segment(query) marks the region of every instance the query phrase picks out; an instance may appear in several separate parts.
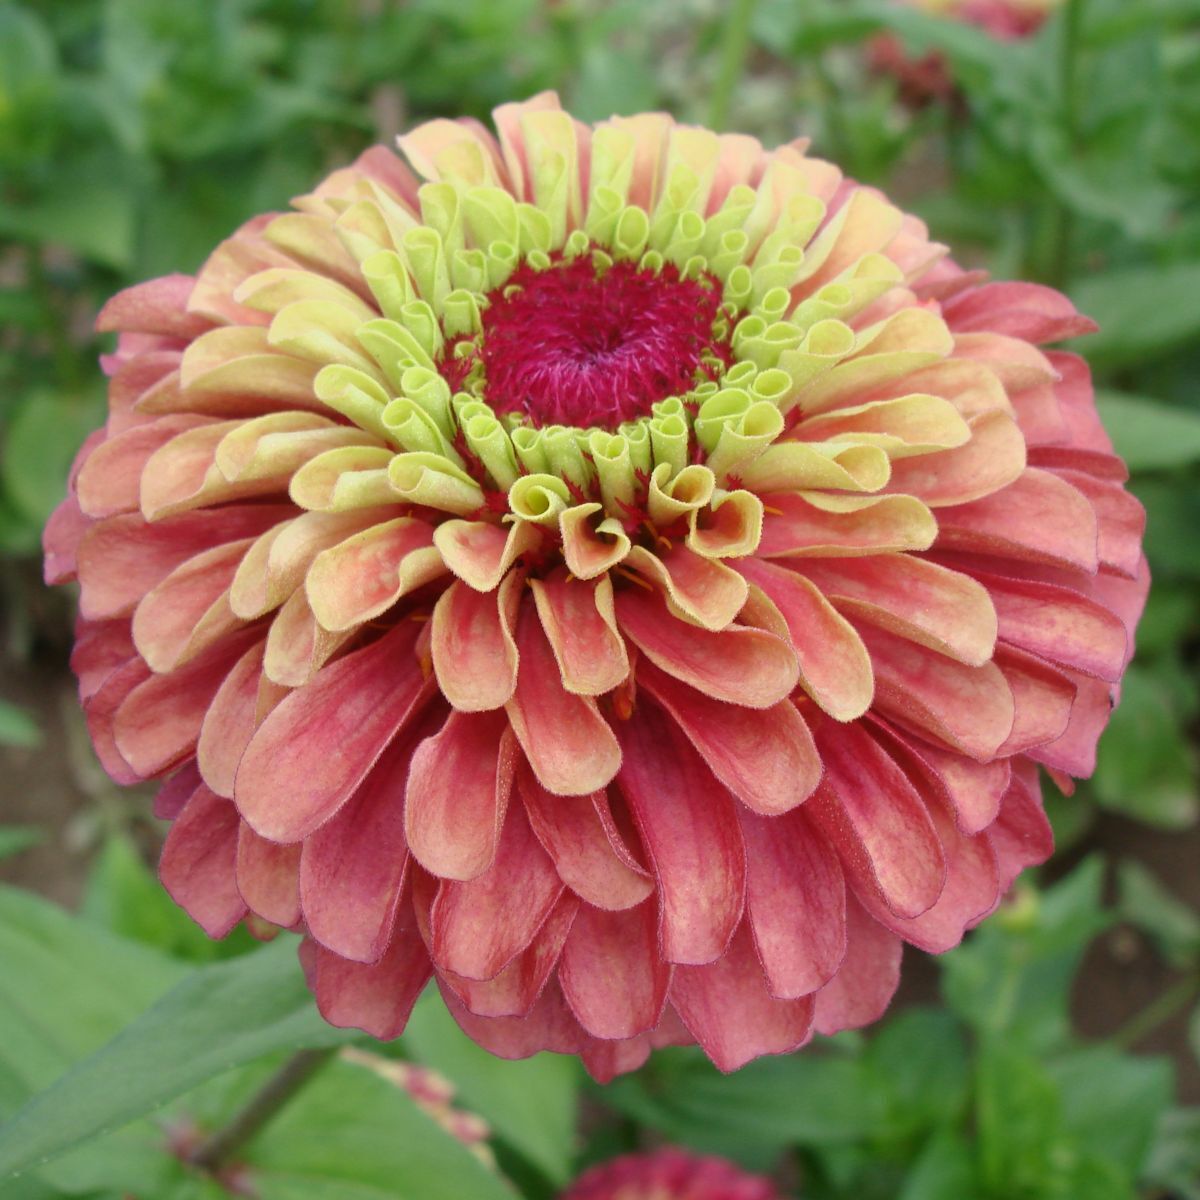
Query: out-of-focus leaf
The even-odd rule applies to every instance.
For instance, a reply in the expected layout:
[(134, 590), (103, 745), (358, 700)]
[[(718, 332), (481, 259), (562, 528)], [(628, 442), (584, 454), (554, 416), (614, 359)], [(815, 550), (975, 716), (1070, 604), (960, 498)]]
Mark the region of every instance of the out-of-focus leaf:
[(1113, 364), (1125, 363), (1165, 351), (1187, 341), (1200, 331), (1200, 260), (1142, 267), (1133, 267), (1084, 276), (1072, 290), (1072, 298), (1079, 310), (1098, 322), (1099, 332), (1088, 337), (1086, 351), (1089, 357)]
[[(0, 888), (0, 1067), (0, 1114), (7, 1118), (31, 1094), (49, 1085), (76, 1061), (96, 1049), (180, 978), (183, 969), (160, 954), (79, 922), (55, 906), (16, 889)], [(157, 1149), (158, 1136), (153, 1128), (143, 1125), (126, 1130), (103, 1144), (67, 1156), (40, 1174), (51, 1183), (74, 1193), (109, 1186), (159, 1194), (168, 1160)], [(37, 1130), (31, 1130), (17, 1117), (0, 1126), (0, 1182), (14, 1169), (27, 1169), (41, 1163)]]
[(0, 745), (34, 749), (42, 743), (42, 732), (36, 721), (26, 710), (6, 701), (0, 700)]
[(38, 844), (44, 840), (44, 834), (42, 830), (35, 827), (21, 826), (0, 826), (0, 859), (10, 857)]
[(1164, 1114), (1160, 1122), (1145, 1173), (1147, 1180), (1182, 1200), (1200, 1200), (1200, 1108), (1171, 1109)]
[(1152, 1146), (1159, 1121), (1170, 1105), (1173, 1091), (1173, 1074), (1169, 1060), (1123, 1054), (1110, 1048), (1099, 1046), (1080, 1050), (1051, 1062), (1049, 1072), (1060, 1088), (1064, 1124), (1090, 1157), (1107, 1161), (1121, 1170), (1130, 1186), (1138, 1178)]
[(568, 1179), (573, 1155), (580, 1073), (577, 1064), (569, 1058), (543, 1053), (530, 1059), (513, 1062), (498, 1060), (462, 1034), (435, 992), (431, 990), (417, 1003), (401, 1043), (412, 1057), (444, 1074), (455, 1084), (463, 1105), (485, 1117), (496, 1133), (558, 1185)]
[(747, 1146), (781, 1147), (790, 1144), (842, 1144), (887, 1132), (888, 1104), (867, 1064), (859, 1058), (809, 1053), (783, 1058), (759, 1058), (732, 1075), (722, 1075), (701, 1056), (692, 1052), (666, 1050), (655, 1055), (650, 1068), (636, 1076), (617, 1079), (604, 1091), (606, 1101), (675, 1140), (715, 1153), (735, 1153)]
[(1096, 795), (1106, 806), (1128, 814), (1141, 821), (1166, 829), (1185, 829), (1195, 820), (1197, 808), (1195, 759), (1166, 691), (1149, 668), (1135, 664), (1128, 669), (1122, 683), (1121, 700), (1099, 744), (1094, 785)]
[(223, 941), (211, 940), (169, 896), (143, 861), (136, 847), (125, 834), (114, 833), (109, 836), (92, 864), (81, 908), (81, 916), (127, 938), (153, 946), (176, 957), (204, 962), (252, 949), (258, 943), (240, 928)]
[(954, 1131), (944, 1130), (934, 1135), (915, 1161), (896, 1200), (960, 1200), (978, 1194), (974, 1160), (969, 1143)]
[(322, 1071), (314, 1082), (297, 1095), (246, 1151), (245, 1158), (255, 1192), (266, 1200), (501, 1200), (516, 1200), (515, 1190), (417, 1107), (404, 1091), (361, 1066), (336, 1061)]
[(864, 1059), (889, 1104), (888, 1130), (902, 1135), (928, 1127), (936, 1127), (955, 1118), (963, 1109), (967, 1098), (969, 1069), (966, 1042), (960, 1025), (949, 1012), (926, 1008), (913, 1008), (898, 1014), (885, 1022), (869, 1043)]
[(1098, 390), (1096, 398), (1099, 413), (1118, 453), (1123, 457), (1132, 471), (1174, 468), (1200, 461), (1200, 413), (1166, 405), (1148, 398), (1107, 390)]
[(1151, 871), (1135, 860), (1127, 859), (1117, 864), (1118, 910), (1121, 917), (1149, 935), (1173, 965), (1183, 967), (1200, 960), (1200, 915), (1176, 898)]
[(41, 525), (65, 493), (66, 479), (72, 459), (88, 431), (98, 423), (97, 406), (90, 397), (71, 397), (40, 389), (24, 396), (9, 425), (0, 463), (0, 484), (24, 516)]
[[(150, 1112), (210, 1078), (276, 1051), (334, 1045), (350, 1040), (351, 1034), (323, 1023), (304, 984), (292, 939), (286, 938), (254, 954), (195, 969), (115, 1037), (26, 1104), (0, 1131), (0, 1176), (33, 1167)], [(72, 924), (72, 935), (99, 948), (111, 943), (94, 927)], [(44, 978), (29, 987), (31, 994), (27, 1010), (37, 1011), (53, 986)], [(149, 962), (159, 958), (138, 947)], [(61, 969), (68, 976), (72, 968), (64, 962)], [(177, 976), (179, 968), (172, 963), (170, 973)]]
[(1090, 858), (1052, 888), (1039, 894), (1027, 887), (1011, 908), (1001, 910), (972, 935), (968, 942), (943, 957), (942, 989), (950, 1007), (970, 1027), (991, 1036), (1002, 1036), (1014, 1045), (1042, 1052), (1066, 1044), (1070, 1029), (1068, 1006), (1070, 988), (1084, 951), (1091, 940), (1113, 920), (1102, 907), (1100, 893), (1103, 865), (1099, 858)]

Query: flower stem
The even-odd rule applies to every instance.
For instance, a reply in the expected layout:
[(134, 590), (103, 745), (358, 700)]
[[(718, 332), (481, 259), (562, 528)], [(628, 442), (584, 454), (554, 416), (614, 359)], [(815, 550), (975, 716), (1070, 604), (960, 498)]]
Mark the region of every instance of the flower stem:
[(1130, 1049), (1174, 1016), (1200, 994), (1200, 975), (1193, 973), (1179, 981), (1135, 1015), (1107, 1039), (1110, 1045), (1123, 1050)]
[(336, 1048), (300, 1050), (282, 1066), (247, 1104), (224, 1125), (198, 1146), (188, 1157), (189, 1164), (212, 1174), (229, 1165), (237, 1153), (251, 1142), (255, 1137), (336, 1052)]
[(741, 78), (749, 45), (750, 26), (756, 0), (731, 0), (722, 36), (722, 52), (718, 74), (713, 90), (710, 104), (709, 125), (719, 132), (724, 130), (727, 124), (733, 94)]

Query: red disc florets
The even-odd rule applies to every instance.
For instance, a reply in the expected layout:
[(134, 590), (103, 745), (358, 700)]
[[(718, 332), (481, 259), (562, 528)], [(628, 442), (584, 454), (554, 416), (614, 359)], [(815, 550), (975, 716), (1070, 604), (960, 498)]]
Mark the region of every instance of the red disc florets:
[(539, 270), (526, 264), (492, 297), (484, 313), (479, 352), (485, 375), (484, 398), (496, 413), (522, 412), (536, 426), (559, 424), (614, 428), (622, 422), (648, 415), (654, 402), (689, 391), (705, 373), (706, 353), (728, 363), (728, 344), (713, 335), (721, 296), (708, 280), (685, 279), (670, 263), (657, 272), (623, 261), (599, 270), (587, 256)]

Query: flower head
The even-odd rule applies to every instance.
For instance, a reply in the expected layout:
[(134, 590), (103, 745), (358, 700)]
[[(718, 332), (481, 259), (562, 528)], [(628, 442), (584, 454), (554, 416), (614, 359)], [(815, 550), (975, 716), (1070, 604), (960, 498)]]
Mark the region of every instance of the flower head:
[(778, 1193), (767, 1179), (745, 1173), (726, 1160), (715, 1157), (702, 1157), (674, 1147), (667, 1147), (654, 1152), (624, 1156), (590, 1169), (563, 1194), (560, 1200), (779, 1200)]
[(500, 1056), (576, 1052), (601, 1079), (638, 1065), (655, 1045), (698, 1042), (723, 1070), (877, 1018), (896, 989), (902, 942), (942, 952), (991, 911), (1018, 872), (1051, 852), (1038, 767), (1063, 784), (1091, 772), (1147, 587), (1141, 513), (1096, 416), (1087, 369), (1078, 356), (1036, 348), (1090, 328), (1061, 295), (1031, 284), (987, 284), (956, 266), (917, 221), (795, 144), (774, 151), (649, 114), (584, 127), (546, 96), (496, 111), (498, 139), (474, 122), (431, 121), (400, 140), (407, 162), (379, 147), (295, 202), (293, 212), (254, 219), (216, 250), (195, 278), (174, 275), (123, 291), (102, 310), (99, 328), (118, 331), (107, 425), (87, 442), (46, 536), (48, 578), (81, 584), (75, 666), (96, 752), (117, 781), (163, 780), (155, 810), (172, 822), (160, 865), (164, 886), (215, 937), (249, 915), (305, 933), (303, 960), (322, 1012), (332, 1022), (395, 1037), (432, 974), (461, 1027)]

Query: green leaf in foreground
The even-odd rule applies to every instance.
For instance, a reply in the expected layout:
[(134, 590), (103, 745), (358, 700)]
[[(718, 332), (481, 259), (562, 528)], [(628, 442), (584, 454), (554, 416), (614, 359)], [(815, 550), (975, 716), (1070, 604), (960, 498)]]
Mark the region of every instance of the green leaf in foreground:
[(0, 1131), (0, 1176), (35, 1168), (87, 1140), (123, 1126), (215, 1076), (276, 1051), (333, 1045), (350, 1039), (351, 1034), (328, 1026), (319, 1016), (304, 983), (291, 938), (253, 954), (193, 971), (117, 1036), (25, 1105)]
[(570, 1174), (574, 1150), (578, 1090), (580, 1079), (578, 1064), (566, 1057), (544, 1053), (527, 1060), (511, 1062), (495, 1058), (461, 1033), (434, 990), (430, 989), (417, 1005), (404, 1035), (403, 1046), (412, 1057), (446, 1075), (457, 1087), (462, 1105), (484, 1117), (496, 1133), (558, 1185), (564, 1183)]
[(1152, 470), (1174, 468), (1200, 461), (1200, 412), (1169, 406), (1149, 398), (1113, 391), (1100, 390), (1096, 398), (1099, 413), (1118, 453), (1123, 457), (1131, 470)]
[[(506, 1182), (416, 1107), (406, 1093), (365, 1067), (336, 1061), (299, 1093), (259, 1136), (245, 1154), (255, 1192), (265, 1200), (385, 1200), (515, 1200), (515, 1194)], [(520, 1088), (513, 1088), (514, 1101)]]

